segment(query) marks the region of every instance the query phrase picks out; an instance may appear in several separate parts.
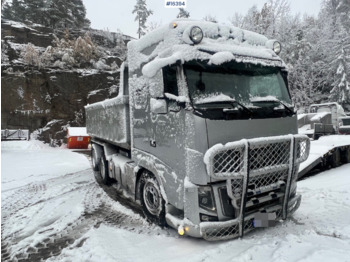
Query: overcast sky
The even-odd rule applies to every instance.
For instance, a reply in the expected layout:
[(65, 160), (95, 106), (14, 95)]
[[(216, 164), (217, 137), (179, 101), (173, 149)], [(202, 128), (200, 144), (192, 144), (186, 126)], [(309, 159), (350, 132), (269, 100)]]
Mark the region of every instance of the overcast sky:
[[(102, 29), (114, 32), (119, 28), (124, 34), (136, 37), (137, 24), (134, 20), (135, 16), (132, 12), (137, 0), (83, 0), (87, 11), (87, 17), (91, 22), (91, 27), (95, 29)], [(245, 14), (249, 8), (255, 5), (260, 9), (267, 0), (187, 0), (187, 6), (186, 10), (190, 12), (191, 19), (200, 19), (209, 14), (216, 17), (220, 23), (229, 23), (229, 19), (236, 12)], [(165, 8), (165, 0), (145, 0), (149, 9), (153, 10), (153, 14), (149, 17), (148, 21), (156, 23), (166, 24), (175, 18), (179, 11), (177, 8)], [(306, 13), (310, 15), (317, 15), (320, 9), (323, 0), (290, 0), (290, 4), (292, 13)]]

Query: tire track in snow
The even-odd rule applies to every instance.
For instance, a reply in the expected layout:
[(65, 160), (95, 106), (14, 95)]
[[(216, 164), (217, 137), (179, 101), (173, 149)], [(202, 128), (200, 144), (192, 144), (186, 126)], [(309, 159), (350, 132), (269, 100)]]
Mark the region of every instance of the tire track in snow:
[[(3, 200), (3, 206), (5, 211), (3, 215), (2, 234), (2, 261), (38, 261), (53, 257), (60, 255), (63, 249), (68, 248), (80, 248), (84, 243), (83, 235), (92, 228), (97, 228), (103, 223), (139, 234), (160, 234), (161, 231), (169, 236), (168, 230), (164, 230), (149, 224), (146, 220), (142, 218), (143, 214), (141, 208), (136, 204), (132, 204), (126, 199), (118, 195), (115, 186), (98, 185), (102, 182), (91, 170), (79, 172), (63, 176), (59, 178), (55, 178), (42, 182), (33, 183), (15, 190)], [(45, 226), (39, 227), (29, 235), (21, 238), (21, 232), (11, 232), (7, 228), (9, 221), (20, 222), (25, 220), (32, 219), (27, 217), (27, 210), (41, 204), (43, 209), (47, 208), (52, 202), (65, 196), (76, 196), (77, 194), (81, 196), (81, 206), (83, 210), (80, 216), (76, 219), (71, 220), (67, 222), (61, 217)], [(55, 226), (56, 222), (66, 223), (64, 227), (60, 229)], [(119, 203), (128, 208), (127, 212), (119, 211), (120, 206)], [(86, 178), (79, 180), (79, 176), (91, 176), (86, 182)], [(35, 234), (40, 236), (41, 240), (34, 243), (36, 238)], [(23, 245), (22, 242), (32, 242), (35, 244)], [(132, 215), (130, 208), (137, 214)], [(64, 192), (63, 188), (68, 188)], [(56, 191), (52, 190), (56, 187)]]

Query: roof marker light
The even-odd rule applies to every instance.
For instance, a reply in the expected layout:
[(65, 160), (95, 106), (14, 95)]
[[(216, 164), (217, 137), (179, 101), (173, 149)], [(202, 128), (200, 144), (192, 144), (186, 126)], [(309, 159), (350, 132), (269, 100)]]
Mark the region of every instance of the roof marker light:
[(193, 26), (190, 31), (190, 38), (194, 44), (198, 44), (202, 41), (203, 37), (203, 32), (201, 28), (197, 26)]

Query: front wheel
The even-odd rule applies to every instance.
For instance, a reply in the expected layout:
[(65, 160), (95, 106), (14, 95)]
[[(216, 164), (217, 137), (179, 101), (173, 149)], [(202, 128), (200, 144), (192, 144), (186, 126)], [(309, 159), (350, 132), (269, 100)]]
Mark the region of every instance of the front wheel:
[(155, 177), (151, 174), (145, 171), (140, 178), (140, 195), (142, 207), (144, 213), (148, 220), (161, 226), (163, 226), (166, 224), (165, 219), (165, 202), (161, 194), (160, 187)]

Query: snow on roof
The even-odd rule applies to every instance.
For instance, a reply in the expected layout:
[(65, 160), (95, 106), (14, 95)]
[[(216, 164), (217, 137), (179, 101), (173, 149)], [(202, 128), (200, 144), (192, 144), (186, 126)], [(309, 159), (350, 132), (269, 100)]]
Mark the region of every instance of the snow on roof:
[[(196, 59), (199, 60), (210, 60), (211, 63), (218, 64), (234, 60), (238, 62), (244, 62), (271, 66), (286, 67), (282, 61), (268, 46), (269, 41), (265, 36), (235, 27), (204, 21), (187, 20), (176, 20), (168, 26), (164, 26), (147, 34), (139, 40), (130, 41), (128, 44), (128, 52), (129, 68), (131, 72), (139, 68), (144, 64), (142, 72), (146, 77), (153, 77), (160, 68), (174, 63), (179, 60), (184, 62)], [(200, 44), (194, 45), (189, 36), (190, 30), (193, 26), (199, 26), (203, 31), (204, 37)], [(176, 27), (172, 26), (174, 22), (178, 25)]]
[(69, 127), (67, 128), (68, 132), (67, 131), (68, 136), (90, 136), (87, 134), (86, 127)]
[(311, 117), (310, 121), (314, 122), (315, 121), (319, 121), (326, 116), (332, 114), (329, 112), (319, 112), (321, 113), (317, 113), (312, 117)]

